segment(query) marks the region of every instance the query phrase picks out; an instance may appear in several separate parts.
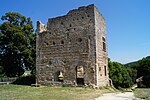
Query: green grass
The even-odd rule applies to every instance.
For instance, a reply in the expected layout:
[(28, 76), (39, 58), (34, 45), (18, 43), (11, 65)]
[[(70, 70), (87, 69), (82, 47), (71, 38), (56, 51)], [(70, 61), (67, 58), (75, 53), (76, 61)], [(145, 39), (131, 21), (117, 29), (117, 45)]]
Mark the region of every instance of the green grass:
[(94, 100), (94, 98), (95, 98), (103, 94), (104, 93), (111, 92), (115, 91), (111, 88), (95, 89), (84, 88), (78, 87), (45, 87), (43, 86), (39, 87), (35, 87), (19, 85), (0, 85), (0, 99), (3, 100)]
[(136, 90), (135, 88), (134, 94), (136, 98), (139, 98), (145, 100), (150, 100), (150, 88), (137, 88)]

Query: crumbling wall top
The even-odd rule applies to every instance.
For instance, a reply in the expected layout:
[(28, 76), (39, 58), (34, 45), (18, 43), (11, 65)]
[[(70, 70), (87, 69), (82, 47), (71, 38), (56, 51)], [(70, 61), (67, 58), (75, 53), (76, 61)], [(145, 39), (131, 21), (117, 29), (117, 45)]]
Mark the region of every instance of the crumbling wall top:
[(37, 21), (37, 26), (36, 33), (41, 33), (47, 30), (47, 29), (46, 25), (41, 22), (42, 21)]

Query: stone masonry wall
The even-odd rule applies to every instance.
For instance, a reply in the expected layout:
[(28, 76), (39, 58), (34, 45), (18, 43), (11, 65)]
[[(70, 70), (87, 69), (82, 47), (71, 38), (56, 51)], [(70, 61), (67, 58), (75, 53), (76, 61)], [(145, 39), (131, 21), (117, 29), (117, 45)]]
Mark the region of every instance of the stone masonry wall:
[(108, 66), (108, 59), (107, 55), (108, 57), (107, 48), (107, 43), (106, 39), (107, 41), (106, 32), (106, 25), (105, 20), (101, 13), (100, 13), (96, 7), (95, 8), (94, 12), (95, 14), (95, 25), (96, 41), (96, 54), (97, 52), (96, 57), (97, 73), (97, 80), (98, 86), (104, 86), (109, 84)]
[[(77, 80), (77, 70), (78, 66), (82, 66), (83, 68), (83, 74), (84, 84), (94, 84), (100, 86), (104, 86), (108, 82), (103, 82), (108, 76), (109, 75), (105, 76), (102, 71), (104, 71), (104, 69), (103, 69), (99, 72), (98, 71), (98, 67), (108, 66), (107, 63), (107, 49), (105, 53), (102, 50), (102, 42), (101, 38), (103, 37), (106, 39), (105, 23), (101, 16), (99, 12), (97, 13), (95, 5), (91, 5), (87, 6), (84, 6), (77, 9), (72, 10), (67, 13), (67, 15), (62, 16), (48, 19), (48, 21), (47, 26), (45, 26), (39, 22), (37, 22), (37, 39), (36, 52), (37, 56), (36, 60), (37, 82), (39, 84), (46, 85), (50, 85), (58, 83), (58, 76), (60, 72), (62, 72), (63, 78), (63, 83), (75, 84), (73, 83), (78, 81)], [(102, 73), (103, 75), (102, 76), (98, 76), (99, 73)], [(99, 18), (101, 18), (101, 21), (99, 21)], [(100, 33), (100, 35), (97, 34)]]

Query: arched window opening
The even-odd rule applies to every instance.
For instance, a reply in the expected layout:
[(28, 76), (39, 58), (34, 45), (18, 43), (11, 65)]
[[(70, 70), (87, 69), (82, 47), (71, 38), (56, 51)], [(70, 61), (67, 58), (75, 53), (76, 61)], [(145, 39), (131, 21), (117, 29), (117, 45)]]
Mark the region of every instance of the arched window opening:
[(63, 75), (61, 71), (58, 77), (58, 81), (60, 82), (63, 82)]
[(61, 44), (64, 44), (64, 41), (62, 39)]
[(105, 42), (106, 41), (104, 37), (102, 37), (102, 40)]

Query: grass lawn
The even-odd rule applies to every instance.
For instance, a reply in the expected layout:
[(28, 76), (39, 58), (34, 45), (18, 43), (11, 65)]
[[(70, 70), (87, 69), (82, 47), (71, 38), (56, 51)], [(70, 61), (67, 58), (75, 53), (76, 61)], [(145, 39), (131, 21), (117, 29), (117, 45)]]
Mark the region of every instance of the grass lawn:
[(136, 90), (135, 88), (134, 94), (136, 98), (139, 98), (143, 100), (150, 100), (150, 88), (137, 88)]
[(110, 88), (97, 89), (93, 89), (78, 87), (45, 87), (43, 86), (39, 87), (35, 87), (19, 85), (0, 85), (0, 100), (92, 100), (97, 97), (103, 94), (103, 93), (114, 92), (114, 90), (113, 89), (109, 87)]

